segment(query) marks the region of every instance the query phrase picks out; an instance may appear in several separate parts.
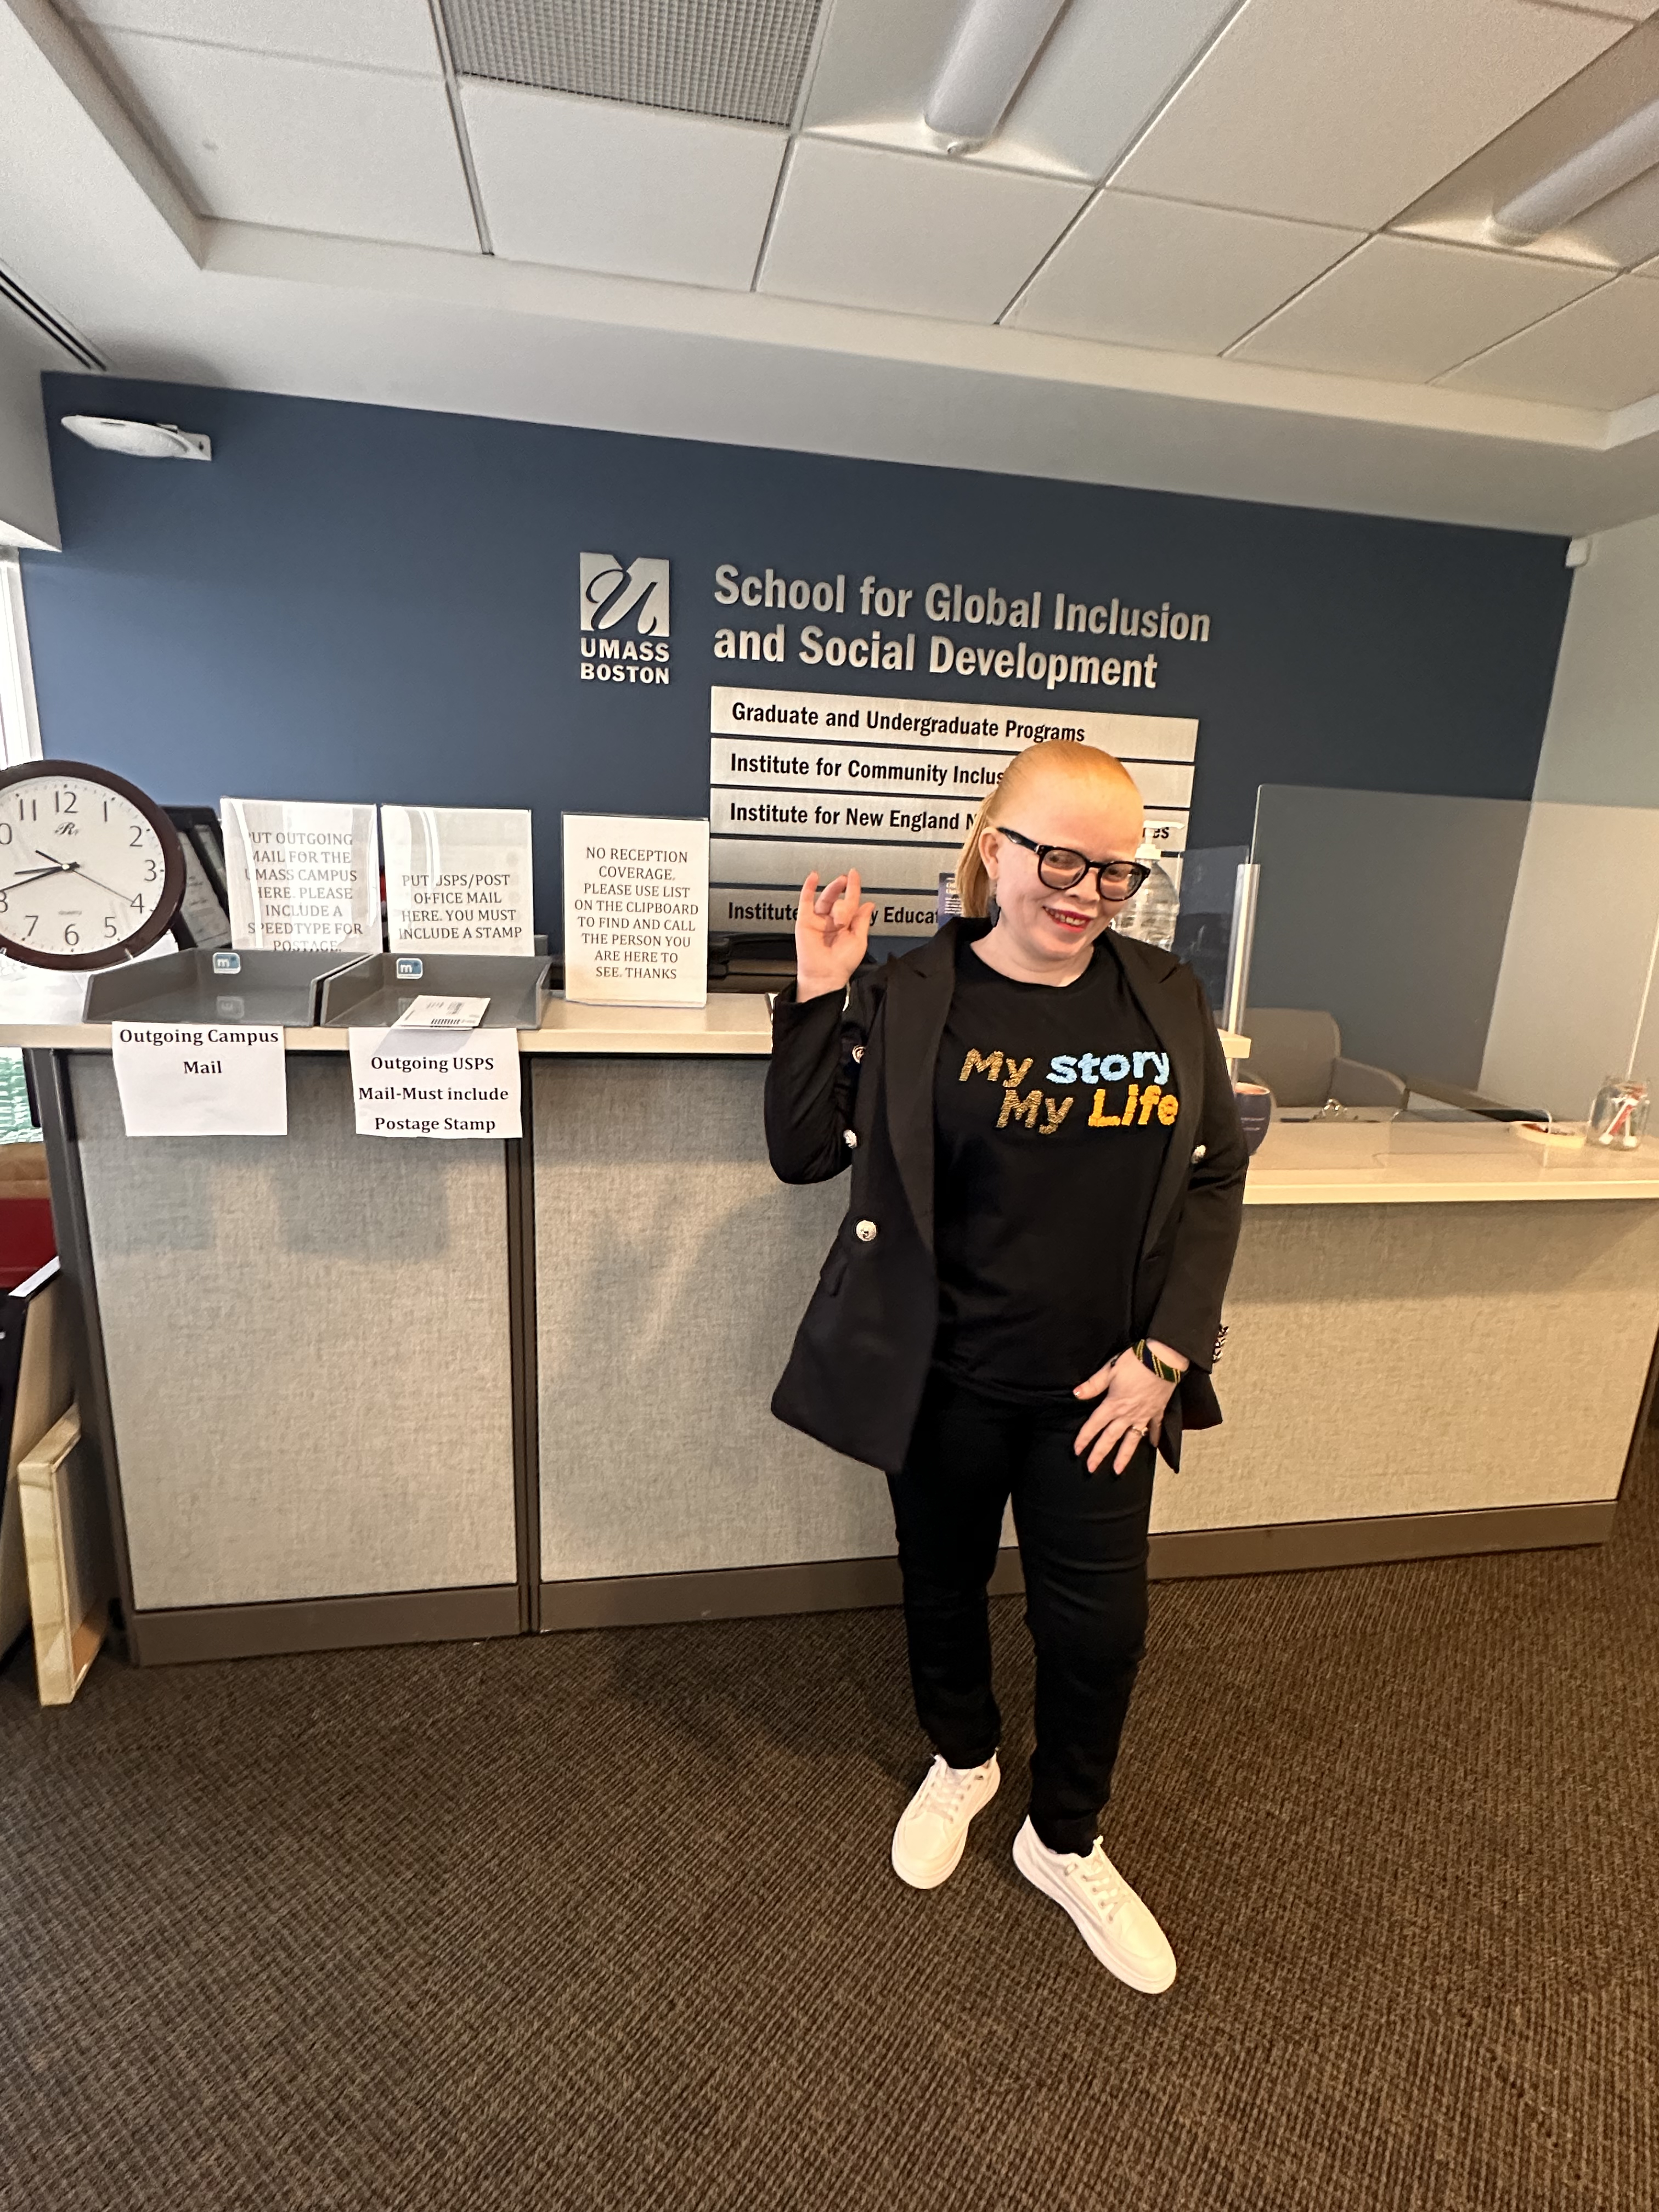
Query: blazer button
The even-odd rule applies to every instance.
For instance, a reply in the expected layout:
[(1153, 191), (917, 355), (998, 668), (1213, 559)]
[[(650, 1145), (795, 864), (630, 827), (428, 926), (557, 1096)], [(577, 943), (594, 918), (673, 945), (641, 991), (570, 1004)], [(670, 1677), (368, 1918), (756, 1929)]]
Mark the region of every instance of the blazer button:
[(849, 1149), (856, 1148), (859, 1140), (856, 1133), (851, 1128), (843, 1130), (843, 1143)]
[(855, 1234), (859, 1240), (867, 1243), (875, 1240), (878, 1235), (878, 1226), (873, 1221), (866, 1218), (860, 1220), (855, 1226)]
[(1206, 1155), (1206, 1146), (1201, 1143), (1194, 1147), (1192, 1156), (1193, 1160), (1196, 1162), (1204, 1158)]

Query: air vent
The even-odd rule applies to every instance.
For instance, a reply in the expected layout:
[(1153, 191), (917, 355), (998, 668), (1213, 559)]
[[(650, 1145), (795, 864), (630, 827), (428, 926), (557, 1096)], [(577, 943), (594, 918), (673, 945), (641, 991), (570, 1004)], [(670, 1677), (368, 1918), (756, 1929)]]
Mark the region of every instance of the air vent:
[(777, 125), (791, 122), (822, 0), (441, 0), (457, 74), (617, 101)]
[(106, 374), (108, 364), (47, 307), (3, 268), (0, 266), (0, 298), (27, 319), (85, 370)]

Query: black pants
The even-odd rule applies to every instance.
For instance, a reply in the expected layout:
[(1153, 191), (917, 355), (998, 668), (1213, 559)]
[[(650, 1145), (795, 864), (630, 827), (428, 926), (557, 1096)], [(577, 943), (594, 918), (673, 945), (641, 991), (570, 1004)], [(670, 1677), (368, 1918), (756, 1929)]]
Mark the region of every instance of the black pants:
[(1072, 1448), (1088, 1402), (1034, 1409), (982, 1396), (933, 1372), (902, 1470), (888, 1477), (895, 1510), (911, 1674), (918, 1718), (937, 1750), (955, 1767), (985, 1762), (1000, 1742), (1000, 1717), (993, 1690), (987, 1587), (997, 1559), (1004, 1509), (1012, 1496), (1026, 1588), (1026, 1619), (1036, 1648), (1036, 1747), (1031, 1764), (1030, 1819), (1048, 1848), (1086, 1854), (1092, 1847), (1144, 1644), (1147, 1615), (1146, 1556), (1156, 1454), (1144, 1440), (1122, 1476), (1113, 1475), (1109, 1459), (1091, 1476)]

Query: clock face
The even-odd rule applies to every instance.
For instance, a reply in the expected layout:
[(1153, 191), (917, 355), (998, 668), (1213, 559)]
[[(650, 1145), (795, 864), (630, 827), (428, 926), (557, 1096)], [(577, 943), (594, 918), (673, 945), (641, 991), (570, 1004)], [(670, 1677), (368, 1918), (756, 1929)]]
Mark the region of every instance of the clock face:
[(149, 948), (167, 930), (183, 893), (184, 862), (177, 835), (167, 817), (134, 786), (105, 770), (71, 762), (27, 763), (0, 775), (0, 951), (32, 964), (57, 969), (90, 969), (112, 965)]

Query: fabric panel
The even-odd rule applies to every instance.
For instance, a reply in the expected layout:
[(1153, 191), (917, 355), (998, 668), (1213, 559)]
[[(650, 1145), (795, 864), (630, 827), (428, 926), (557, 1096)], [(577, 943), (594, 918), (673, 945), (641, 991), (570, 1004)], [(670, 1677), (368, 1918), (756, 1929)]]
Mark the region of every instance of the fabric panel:
[(543, 1576), (549, 1579), (660, 1572), (878, 1555), (894, 1548), (883, 1480), (781, 1424), (768, 1403), (847, 1199), (846, 1183), (785, 1188), (768, 1166), (763, 1133), (763, 1063), (678, 1060), (537, 1060), (532, 1078), (535, 1134)]
[(1162, 1477), (1152, 1523), (1156, 1531), (1478, 1509), (1613, 1498), (1617, 1492), (1659, 1322), (1659, 1206), (1633, 1201), (1249, 1207), (1226, 1307), (1229, 1341), (1215, 1379), (1224, 1425), (1186, 1437), (1181, 1473)]
[(514, 1582), (516, 1578), (503, 1150), (500, 1147), (356, 1138), (343, 1059), (290, 1056), (287, 1139), (126, 1139), (108, 1057), (76, 1054), (70, 1062), (137, 1601), (145, 1609)]

